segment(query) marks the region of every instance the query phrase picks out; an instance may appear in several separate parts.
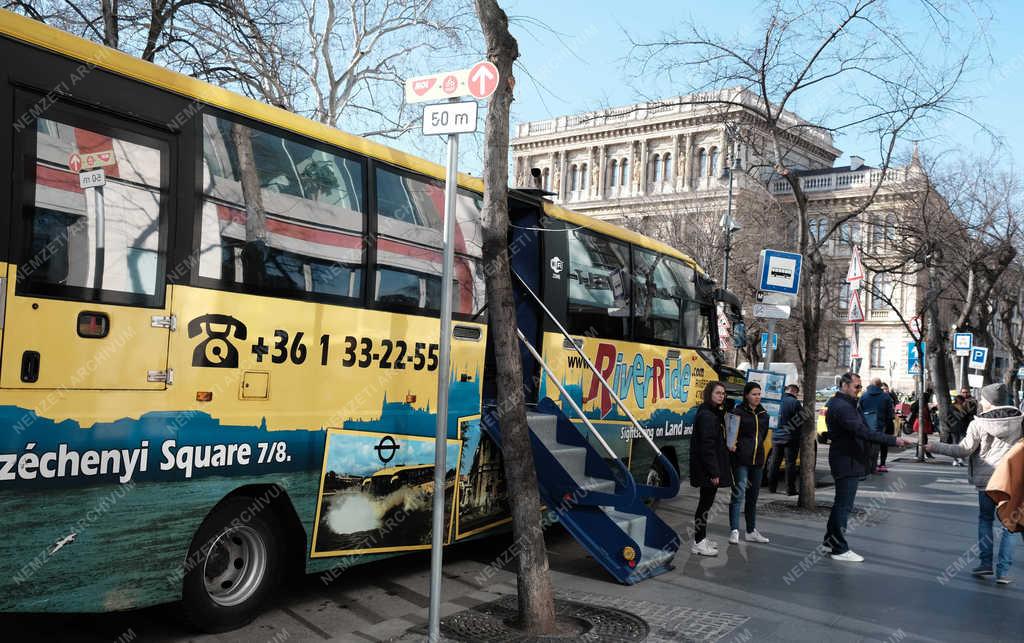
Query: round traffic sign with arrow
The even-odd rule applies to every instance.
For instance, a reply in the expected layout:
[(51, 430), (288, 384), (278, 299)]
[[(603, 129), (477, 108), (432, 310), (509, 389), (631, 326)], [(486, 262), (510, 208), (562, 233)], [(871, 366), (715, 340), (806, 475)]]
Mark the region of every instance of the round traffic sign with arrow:
[(468, 80), (470, 94), (476, 98), (481, 99), (490, 96), (496, 89), (498, 83), (499, 75), (497, 67), (488, 61), (480, 61), (470, 69)]

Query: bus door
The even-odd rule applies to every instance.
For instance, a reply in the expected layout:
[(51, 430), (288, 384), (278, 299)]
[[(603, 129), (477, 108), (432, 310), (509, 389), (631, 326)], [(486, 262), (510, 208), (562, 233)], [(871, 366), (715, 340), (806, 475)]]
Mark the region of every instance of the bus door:
[[(172, 377), (167, 368), (168, 335), (173, 325), (165, 279), (173, 140), (168, 135), (97, 112), (63, 104), (53, 104), (15, 133), (14, 205), (11, 234), (12, 261), (3, 282), (3, 338), (0, 387), (36, 389), (164, 389)], [(29, 113), (42, 97), (22, 90), (16, 96), (16, 113)]]

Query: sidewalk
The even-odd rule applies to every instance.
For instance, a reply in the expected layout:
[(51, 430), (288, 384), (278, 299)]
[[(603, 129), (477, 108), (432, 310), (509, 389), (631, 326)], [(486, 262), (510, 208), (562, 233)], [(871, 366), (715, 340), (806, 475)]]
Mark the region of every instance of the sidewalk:
[[(848, 537), (853, 549), (867, 558), (862, 564), (838, 563), (815, 552), (824, 535), (827, 510), (804, 515), (789, 508), (796, 499), (762, 490), (757, 529), (772, 540), (766, 545), (727, 543), (727, 492), (720, 492), (709, 531), (722, 552), (715, 558), (691, 556), (688, 544), (680, 548), (673, 571), (630, 587), (617, 584), (559, 526), (550, 528), (547, 539), (553, 583), (562, 598), (612, 607), (641, 616), (649, 627), (648, 641), (827, 641), (831, 643), (862, 641), (1021, 641), (1020, 605), (1024, 595), (1024, 566), (1015, 570), (1018, 582), (1005, 587), (973, 578), (977, 499), (963, 469), (951, 467), (947, 457), (933, 464), (912, 463), (910, 450), (896, 454), (889, 474), (873, 476), (861, 485)], [(356, 567), (326, 586), (316, 574), (284, 592), (250, 627), (223, 635), (197, 637), (179, 624), (171, 606), (120, 614), (0, 618), (6, 632), (31, 632), (33, 639), (114, 640), (131, 630), (135, 641), (363, 641), (422, 640), (411, 631), (425, 624), (429, 599), (429, 557), (424, 553)], [(516, 575), (500, 567), (512, 538), (498, 535), (446, 551), (443, 584), (443, 616), (515, 594)], [(679, 497), (660, 505), (657, 512), (685, 538), (689, 532), (696, 503), (695, 489), (685, 487)], [(831, 503), (832, 487), (818, 488), (818, 502)], [(820, 450), (818, 462), (827, 463), (827, 449)]]

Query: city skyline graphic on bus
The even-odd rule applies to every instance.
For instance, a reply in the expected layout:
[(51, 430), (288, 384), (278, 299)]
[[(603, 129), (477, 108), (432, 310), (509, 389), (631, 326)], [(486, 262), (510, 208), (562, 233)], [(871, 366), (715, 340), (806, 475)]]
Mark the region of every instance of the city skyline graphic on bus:
[[(427, 437), (433, 437), (436, 432), (436, 409), (431, 409), (431, 399), (427, 399), (420, 408), (417, 404), (417, 399), (408, 395), (402, 400), (389, 399), (386, 391), (382, 400), (380, 414), (377, 418), (359, 418), (346, 420), (342, 425), (344, 429)], [(468, 366), (461, 369), (453, 369), (449, 379), (448, 424), (448, 439), (457, 439), (459, 427), (453, 419), (473, 415), (479, 412), (480, 404), (480, 375), (478, 366), (473, 376), (468, 375)]]

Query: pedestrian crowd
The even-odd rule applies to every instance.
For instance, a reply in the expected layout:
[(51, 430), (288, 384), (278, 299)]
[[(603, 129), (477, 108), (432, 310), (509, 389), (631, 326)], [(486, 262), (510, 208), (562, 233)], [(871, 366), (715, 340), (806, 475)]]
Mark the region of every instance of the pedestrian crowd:
[[(1006, 385), (996, 384), (983, 387), (978, 401), (966, 387), (951, 401), (947, 421), (939, 422), (930, 404), (934, 394), (930, 390), (907, 406), (878, 378), (864, 388), (859, 375), (851, 372), (841, 376), (837, 392), (826, 404), (825, 422), (829, 444), (828, 460), (836, 491), (820, 551), (838, 561), (861, 562), (865, 559), (851, 549), (845, 535), (860, 482), (870, 475), (887, 473), (888, 448), (919, 445), (928, 458), (934, 453), (952, 457), (954, 466), (966, 466), (969, 481), (977, 487), (979, 508), (978, 529), (979, 564), (972, 573), (980, 577), (995, 577), (998, 584), (1009, 584), (1015, 539), (1010, 533), (1024, 530), (1024, 441), (1022, 437), (1022, 410), (1010, 405)], [(798, 494), (797, 466), (804, 431), (813, 430), (812, 413), (804, 411), (796, 384), (787, 387), (781, 402), (778, 421), (770, 427), (769, 414), (761, 403), (761, 386), (754, 381), (746, 383), (741, 400), (729, 409), (725, 384), (715, 381), (707, 383), (695, 420), (690, 449), (690, 483), (700, 491), (694, 519), (693, 555), (716, 556), (720, 548), (707, 535), (708, 520), (719, 488), (729, 488), (729, 544), (739, 544), (742, 515), (746, 542), (769, 543), (769, 539), (757, 530), (757, 501), (763, 477), (770, 492), (777, 493), (784, 472), (786, 495)], [(927, 441), (935, 426), (940, 426), (940, 440)], [(916, 443), (900, 434), (919, 433)], [(770, 449), (765, 448), (768, 434), (772, 435)], [(993, 530), (999, 535), (997, 552)]]

